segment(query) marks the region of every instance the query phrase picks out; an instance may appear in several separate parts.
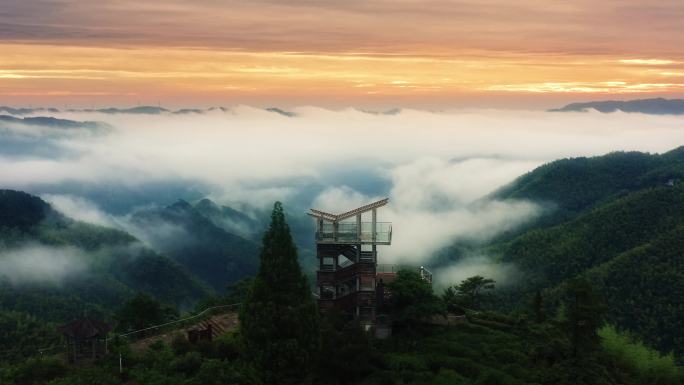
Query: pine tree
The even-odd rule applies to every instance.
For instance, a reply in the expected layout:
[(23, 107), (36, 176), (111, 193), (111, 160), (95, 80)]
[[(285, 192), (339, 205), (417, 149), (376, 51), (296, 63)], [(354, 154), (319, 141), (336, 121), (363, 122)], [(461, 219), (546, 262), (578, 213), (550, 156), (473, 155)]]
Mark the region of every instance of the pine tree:
[(533, 302), (533, 309), (535, 317), (535, 321), (538, 323), (543, 323), (546, 319), (546, 315), (544, 309), (544, 303), (542, 295), (541, 290), (537, 290)]
[(264, 382), (270, 384), (292, 384), (299, 383), (305, 374), (318, 346), (318, 315), (306, 278), (302, 272), (297, 257), (297, 251), (292, 239), (281, 202), (276, 202), (271, 217), (271, 224), (264, 235), (260, 258), (260, 269), (240, 313), (241, 331), (247, 357), (262, 374)]
[(569, 281), (567, 288), (565, 304), (567, 311), (567, 319), (565, 322), (566, 329), (571, 339), (573, 350), (573, 357), (578, 358), (584, 358), (589, 356), (599, 349), (600, 343), (600, 339), (598, 335), (598, 330), (602, 325), (605, 312), (605, 307), (594, 291), (590, 282), (581, 278), (576, 278)]
[(495, 281), (478, 275), (463, 280), (457, 287), (458, 295), (463, 298), (465, 306), (475, 309), (479, 309), (482, 302), (492, 297), (492, 292), (495, 287)]

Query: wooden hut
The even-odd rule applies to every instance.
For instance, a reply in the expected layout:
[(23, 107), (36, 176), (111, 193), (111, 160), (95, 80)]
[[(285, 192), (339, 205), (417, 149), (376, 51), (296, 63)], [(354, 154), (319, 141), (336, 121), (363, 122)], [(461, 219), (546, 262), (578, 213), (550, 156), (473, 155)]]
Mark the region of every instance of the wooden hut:
[(89, 359), (95, 359), (102, 356), (107, 352), (106, 339), (107, 333), (113, 328), (104, 322), (90, 318), (85, 317), (62, 326), (58, 327), (58, 331), (62, 333), (66, 340), (66, 355), (68, 363), (75, 363), (80, 360)]

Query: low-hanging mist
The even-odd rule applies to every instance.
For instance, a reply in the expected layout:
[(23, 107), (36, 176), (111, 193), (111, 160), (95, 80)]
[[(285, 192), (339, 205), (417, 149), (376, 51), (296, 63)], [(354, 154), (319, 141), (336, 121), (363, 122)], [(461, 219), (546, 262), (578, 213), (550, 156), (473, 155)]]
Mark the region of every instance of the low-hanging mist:
[(14, 285), (27, 284), (60, 284), (67, 278), (78, 275), (87, 270), (89, 259), (84, 257), (84, 251), (71, 247), (52, 247), (36, 244), (28, 244), (20, 247), (7, 250), (0, 250), (0, 278), (8, 281)]
[[(169, 204), (179, 197), (190, 200), (206, 197), (235, 208), (266, 208), (275, 200), (282, 200), (290, 213), (301, 214), (310, 206), (338, 213), (388, 195), (391, 204), (382, 210), (380, 220), (393, 221), (393, 246), (382, 249), (383, 262), (429, 263), (431, 254), (458, 239), (484, 240), (542, 214), (542, 209), (535, 202), (482, 200), (490, 192), (543, 163), (565, 157), (597, 155), (619, 150), (662, 152), (684, 143), (684, 117), (634, 114), (564, 113), (482, 110), (434, 112), (407, 110), (394, 114), (369, 113), (353, 109), (333, 111), (312, 107), (295, 108), (293, 117), (244, 105), (225, 110), (218, 109), (201, 113), (147, 115), (70, 112), (50, 114), (61, 119), (105, 122), (108, 130), (95, 133), (88, 127), (30, 129), (20, 124), (0, 125), (0, 186), (39, 193), (68, 215), (100, 225), (117, 226), (117, 219), (109, 210), (123, 193), (137, 200), (117, 213), (134, 211), (141, 204)], [(453, 270), (443, 271), (437, 277), (455, 277)], [(9, 144), (21, 142), (23, 147), (9, 148)], [(166, 185), (184, 187), (171, 191)]]

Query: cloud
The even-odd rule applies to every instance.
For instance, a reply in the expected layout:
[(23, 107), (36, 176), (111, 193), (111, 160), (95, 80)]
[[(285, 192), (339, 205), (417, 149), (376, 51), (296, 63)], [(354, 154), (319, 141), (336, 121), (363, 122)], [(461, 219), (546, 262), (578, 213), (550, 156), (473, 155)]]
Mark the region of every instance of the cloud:
[(47, 283), (58, 284), (70, 277), (83, 273), (88, 267), (82, 251), (71, 247), (52, 247), (37, 245), (26, 245), (19, 248), (0, 251), (0, 276), (15, 285), (24, 284), (42, 284)]
[(98, 208), (96, 204), (84, 198), (68, 195), (45, 194), (40, 197), (51, 204), (53, 208), (71, 218), (93, 224), (109, 227), (117, 227), (116, 221), (111, 215), (107, 214)]
[[(393, 230), (392, 246), (380, 248), (380, 263), (408, 264), (429, 264), (435, 252), (459, 240), (466, 241), (484, 241), (504, 231), (515, 227), (541, 214), (543, 209), (532, 202), (520, 201), (505, 202), (493, 201), (481, 202), (476, 205), (470, 205), (471, 201), (443, 201), (436, 205), (428, 200), (421, 201), (414, 190), (408, 193), (404, 190), (393, 189), (389, 194), (390, 204), (378, 210), (378, 222), (391, 222)], [(312, 202), (312, 207), (329, 212), (338, 213), (359, 207), (381, 197), (367, 197), (347, 187), (331, 187), (323, 192)], [(433, 194), (445, 195), (449, 190), (436, 191), (427, 185), (422, 193), (424, 198)], [(361, 221), (371, 221), (367, 214)]]
[(517, 278), (521, 278), (522, 274), (513, 264), (496, 262), (485, 256), (476, 256), (463, 259), (445, 268), (433, 271), (433, 281), (436, 288), (441, 289), (457, 284), (470, 277), (478, 275), (488, 278), (494, 279), (497, 287), (507, 286), (515, 283)]
[[(104, 0), (85, 3), (74, 0), (9, 0), (3, 3), (3, 11), (0, 15), (0, 33), (7, 41), (74, 42), (99, 46), (116, 44), (133, 46), (176, 45), (191, 47), (233, 47), (245, 51), (276, 50), (290, 52), (366, 52), (386, 55), (430, 50), (439, 53), (479, 49), (503, 55), (513, 52), (556, 54), (560, 45), (566, 53), (623, 52), (629, 60), (664, 60), (661, 56), (666, 47), (676, 47), (682, 36), (677, 27), (684, 10), (677, 1), (645, 5), (627, 4), (623, 1), (609, 0), (599, 3), (582, 0), (570, 4), (558, 3), (540, 8), (537, 2), (529, 0), (515, 2), (466, 0), (455, 3), (447, 1), (387, 0), (369, 2), (357, 1), (336, 2), (330, 1), (226, 1), (204, 0), (191, 2), (150, 0), (146, 2)], [(635, 26), (634, 18), (643, 22)], [(419, 28), (402, 28), (408, 24)], [(646, 28), (657, 24), (662, 28)]]
[[(542, 112), (482, 110), (433, 112), (405, 110), (395, 115), (370, 114), (351, 109), (334, 111), (310, 107), (294, 109), (298, 116), (292, 118), (245, 106), (238, 106), (226, 112), (218, 110), (203, 114), (146, 116), (75, 113), (53, 114), (68, 118), (105, 121), (114, 127), (107, 135), (56, 138), (50, 143), (73, 155), (65, 159), (33, 157), (31, 151), (11, 158), (0, 146), (0, 184), (17, 187), (68, 182), (103, 184), (113, 181), (123, 185), (136, 186), (172, 180), (192, 180), (213, 186), (217, 196), (234, 194), (235, 200), (252, 199), (266, 201), (278, 196), (295, 196), (300, 192), (297, 187), (325, 179), (327, 183), (346, 185), (346, 179), (334, 183), (335, 176), (351, 169), (356, 173), (394, 178), (405, 185), (401, 177), (391, 174), (401, 172), (432, 185), (443, 184), (457, 176), (463, 179), (448, 190), (466, 200), (482, 190), (480, 184), (489, 187), (546, 161), (568, 156), (595, 155), (615, 150), (664, 151), (684, 141), (683, 121), (682, 117), (615, 114), (609, 116), (596, 113), (563, 115)], [(435, 169), (428, 175), (420, 175), (423, 168)], [(505, 164), (506, 169), (499, 169), (495, 164)]]
[[(662, 152), (684, 143), (684, 117), (618, 113), (553, 113), (537, 111), (479, 110), (453, 110), (433, 112), (406, 109), (392, 115), (367, 113), (352, 108), (334, 111), (313, 107), (292, 108), (296, 116), (290, 117), (247, 106), (235, 106), (229, 109), (182, 115), (166, 113), (155, 115), (108, 114), (81, 112), (50, 113), (56, 117), (80, 121), (103, 121), (112, 127), (102, 135), (80, 135), (51, 138), (57, 152), (68, 151), (68, 157), (37, 153), (35, 147), (8, 150), (0, 131), (0, 185), (41, 194), (59, 210), (74, 218), (101, 225), (126, 227), (125, 214), (140, 204), (168, 205), (180, 197), (192, 201), (207, 195), (220, 204), (251, 210), (269, 209), (275, 199), (285, 202), (289, 214), (303, 214), (309, 206), (339, 213), (388, 195), (391, 204), (381, 210), (381, 220), (393, 222), (393, 245), (381, 251), (385, 262), (429, 263), (432, 253), (456, 240), (483, 241), (543, 213), (534, 202), (481, 200), (485, 195), (541, 164), (563, 157), (600, 155), (617, 149)], [(127, 229), (150, 245), (181, 236), (176, 228), (158, 228), (159, 235)], [(114, 202), (132, 201), (129, 207), (119, 205), (115, 214), (106, 209)]]

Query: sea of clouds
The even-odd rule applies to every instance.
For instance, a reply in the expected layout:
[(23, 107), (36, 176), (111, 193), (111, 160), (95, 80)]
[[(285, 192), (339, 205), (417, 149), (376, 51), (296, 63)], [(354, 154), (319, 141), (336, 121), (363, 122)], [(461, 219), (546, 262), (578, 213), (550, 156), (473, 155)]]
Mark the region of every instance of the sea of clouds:
[[(401, 111), (393, 114), (371, 113), (350, 109), (333, 111), (314, 107), (294, 108), (292, 117), (248, 106), (237, 106), (229, 109), (187, 114), (110, 114), (90, 112), (64, 112), (47, 114), (56, 118), (107, 123), (107, 129), (30, 127), (20, 124), (0, 123), (0, 187), (23, 190), (38, 194), (71, 217), (104, 226), (118, 226), (121, 217), (141, 205), (167, 205), (179, 198), (193, 200), (204, 196), (239, 209), (267, 208), (276, 200), (284, 201), (287, 211), (301, 213), (310, 207), (338, 213), (383, 197), (390, 197), (390, 205), (380, 211), (380, 220), (393, 222), (393, 246), (381, 249), (381, 263), (406, 262), (428, 264), (433, 253), (459, 239), (484, 240), (544, 213), (534, 201), (483, 201), (484, 196), (540, 165), (559, 158), (598, 155), (614, 151), (663, 152), (684, 144), (684, 117), (620, 113), (562, 113), (508, 110)], [(482, 255), (435, 274), (444, 283), (481, 270), (494, 275), (506, 273), (488, 270), (494, 263)], [(121, 205), (124, 194), (133, 203)]]

